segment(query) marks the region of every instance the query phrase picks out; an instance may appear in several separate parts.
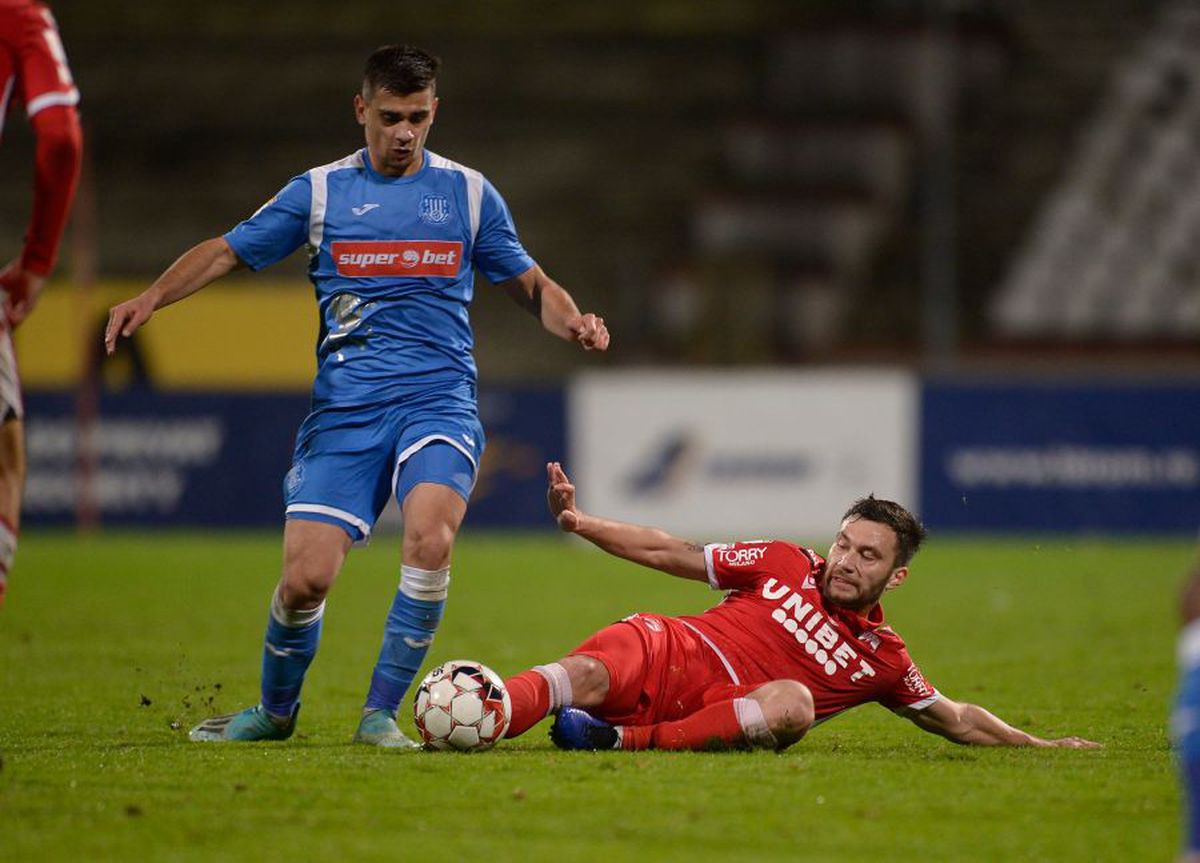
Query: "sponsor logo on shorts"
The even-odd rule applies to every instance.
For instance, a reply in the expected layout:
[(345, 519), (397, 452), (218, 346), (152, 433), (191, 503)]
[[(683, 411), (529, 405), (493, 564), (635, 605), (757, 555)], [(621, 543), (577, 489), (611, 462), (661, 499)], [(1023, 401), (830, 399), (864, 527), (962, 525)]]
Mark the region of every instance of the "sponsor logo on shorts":
[(453, 277), (458, 275), (462, 254), (462, 242), (424, 240), (414, 241), (393, 240), (389, 241), (333, 242), (331, 250), (337, 272), (340, 276), (353, 277), (403, 276)]

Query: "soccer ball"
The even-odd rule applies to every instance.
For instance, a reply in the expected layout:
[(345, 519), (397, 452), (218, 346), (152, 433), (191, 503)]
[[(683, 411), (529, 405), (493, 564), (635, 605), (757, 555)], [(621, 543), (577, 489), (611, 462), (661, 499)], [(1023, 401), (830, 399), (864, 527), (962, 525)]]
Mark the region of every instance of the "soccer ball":
[(484, 664), (468, 660), (453, 660), (445, 663), (429, 672), (417, 688), (414, 703), (414, 718), (416, 726), (427, 748), (441, 750), (480, 751), (490, 748), (503, 736), (508, 727), (512, 714), (510, 697), (500, 677)]

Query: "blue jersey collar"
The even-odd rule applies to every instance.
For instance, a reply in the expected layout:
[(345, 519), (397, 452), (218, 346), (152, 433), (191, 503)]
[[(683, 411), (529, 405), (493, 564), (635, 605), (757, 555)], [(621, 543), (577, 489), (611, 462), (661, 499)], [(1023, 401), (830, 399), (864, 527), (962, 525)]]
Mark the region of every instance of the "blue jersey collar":
[(363, 147), (360, 151), (363, 164), (368, 177), (375, 182), (390, 184), (404, 184), (417, 181), (425, 174), (429, 167), (430, 159), (430, 154), (426, 147), (421, 150), (421, 167), (416, 173), (399, 177), (391, 177), (381, 174), (374, 169), (368, 147)]

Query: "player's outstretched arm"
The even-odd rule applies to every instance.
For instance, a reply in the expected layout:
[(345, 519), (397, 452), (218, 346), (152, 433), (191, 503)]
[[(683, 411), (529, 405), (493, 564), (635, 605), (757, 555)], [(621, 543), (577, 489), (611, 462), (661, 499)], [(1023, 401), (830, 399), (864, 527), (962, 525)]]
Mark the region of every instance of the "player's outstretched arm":
[(577, 342), (586, 350), (606, 351), (611, 337), (602, 318), (591, 313), (581, 314), (576, 304), (567, 291), (544, 272), (540, 266), (535, 264), (529, 270), (501, 284), (515, 302), (540, 319), (546, 330), (565, 340)]
[(956, 702), (943, 696), (924, 710), (908, 712), (907, 717), (923, 730), (940, 735), (952, 741), (963, 744), (1001, 746), (1058, 747), (1085, 749), (1100, 748), (1101, 744), (1075, 736), (1053, 739), (1044, 739), (1011, 726), (987, 710), (977, 705)]
[(683, 578), (707, 582), (707, 573), (702, 546), (685, 541), (659, 529), (620, 522), (590, 515), (577, 508), (574, 487), (558, 462), (547, 463), (548, 485), (547, 499), (550, 511), (563, 531), (575, 533), (615, 556)]
[(118, 336), (128, 337), (149, 320), (156, 310), (189, 296), (213, 281), (243, 266), (231, 247), (223, 237), (216, 237), (200, 243), (183, 254), (149, 287), (139, 295), (111, 308), (105, 332), (105, 345), (108, 355), (114, 353)]

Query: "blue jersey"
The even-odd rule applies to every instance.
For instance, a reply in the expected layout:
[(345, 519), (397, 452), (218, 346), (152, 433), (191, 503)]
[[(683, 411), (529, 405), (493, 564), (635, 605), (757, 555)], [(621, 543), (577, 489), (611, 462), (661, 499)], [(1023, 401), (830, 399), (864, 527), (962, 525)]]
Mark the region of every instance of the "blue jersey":
[(310, 170), (297, 177), (251, 217), (224, 236), (239, 258), (255, 271), (271, 265), (307, 243), (310, 271), (321, 318), (313, 396), (313, 409), (370, 405), (435, 391), (474, 391), (476, 372), (468, 308), (473, 296), (474, 268), (493, 284), (520, 275), (535, 264), (519, 242), (508, 207), (493, 186), (478, 172), (425, 150), (422, 168), (413, 175), (391, 178), (374, 171), (365, 148), (342, 160)]

